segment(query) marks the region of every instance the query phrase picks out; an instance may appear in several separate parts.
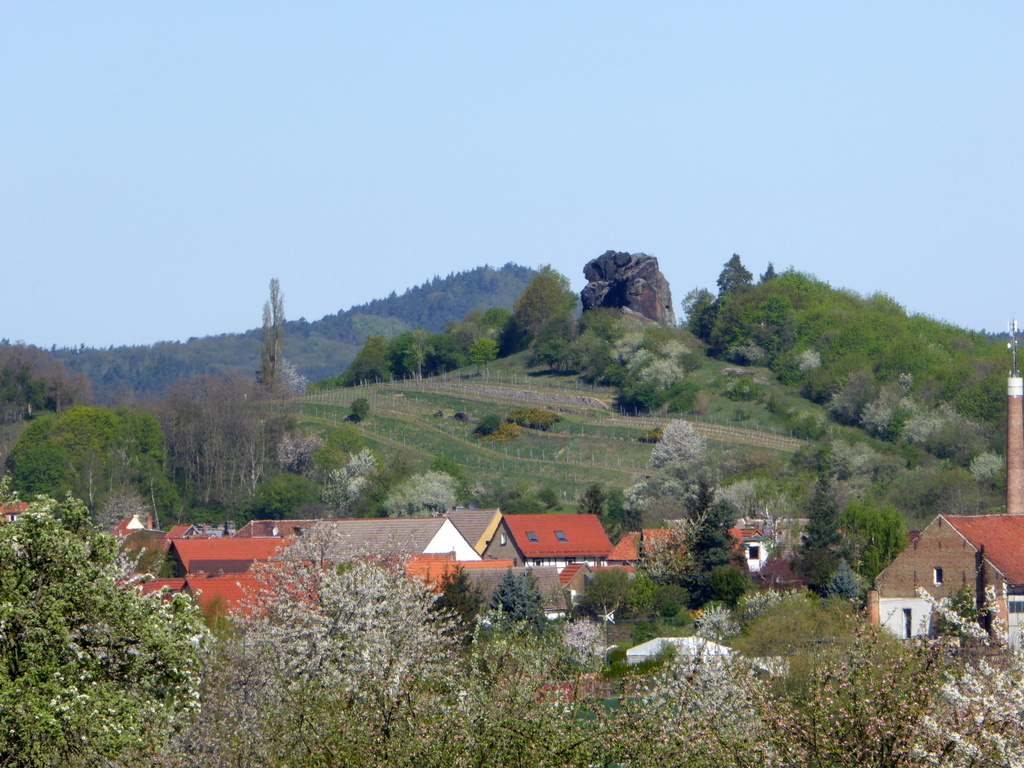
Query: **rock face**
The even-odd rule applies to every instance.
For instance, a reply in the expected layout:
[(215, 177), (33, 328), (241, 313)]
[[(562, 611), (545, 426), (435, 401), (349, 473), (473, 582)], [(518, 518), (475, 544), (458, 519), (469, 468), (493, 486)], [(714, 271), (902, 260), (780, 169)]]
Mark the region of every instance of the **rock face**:
[(633, 254), (609, 251), (586, 264), (584, 271), (588, 284), (581, 293), (583, 310), (601, 307), (619, 308), (622, 312), (645, 318), (663, 324), (672, 325), (676, 323), (669, 284), (660, 271), (657, 259), (642, 253)]

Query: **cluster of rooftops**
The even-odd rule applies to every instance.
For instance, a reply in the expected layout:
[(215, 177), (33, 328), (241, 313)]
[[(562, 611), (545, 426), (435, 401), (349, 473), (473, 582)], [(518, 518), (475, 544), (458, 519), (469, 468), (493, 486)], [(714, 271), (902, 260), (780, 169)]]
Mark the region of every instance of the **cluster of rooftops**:
[[(145, 591), (163, 588), (196, 594), (203, 605), (220, 600), (229, 610), (244, 603), (244, 595), (258, 584), (254, 565), (300, 559), (342, 562), (363, 556), (401, 558), (408, 574), (435, 586), (456, 569), (461, 569), (484, 590), (492, 589), (510, 568), (519, 573), (529, 569), (548, 601), (549, 614), (559, 613), (581, 591), (593, 573), (605, 568), (634, 569), (644, 551), (666, 535), (666, 528), (626, 533), (613, 547), (596, 515), (577, 514), (506, 515), (499, 509), (455, 509), (439, 517), (362, 519), (255, 520), (236, 530), (234, 525), (178, 524), (165, 533), (137, 515), (121, 521), (110, 530), (114, 536), (164, 550), (173, 566), (174, 578), (147, 581)], [(932, 602), (966, 590), (980, 609), (994, 593), (1001, 617), (1007, 621), (1012, 641), (1017, 642), (1024, 623), (1024, 515), (937, 516), (923, 531), (913, 533), (910, 545), (877, 577), (868, 597), (869, 618), (905, 638), (931, 632)], [(784, 560), (766, 558), (771, 538), (762, 527), (742, 524), (732, 530), (749, 571), (762, 577), (762, 584), (781, 584), (775, 572)], [(9, 523), (29, 507), (26, 502), (0, 507), (0, 518)]]
[(440, 517), (318, 520), (256, 520), (236, 530), (232, 525), (179, 525), (166, 532), (154, 530), (151, 522), (136, 517), (119, 522), (110, 532), (116, 536), (164, 549), (173, 566), (174, 578), (149, 580), (143, 587), (146, 592), (163, 588), (195, 594), (203, 606), (219, 600), (227, 610), (244, 608), (246, 596), (258, 588), (260, 564), (301, 560), (341, 562), (360, 557), (384, 557), (401, 560), (408, 574), (435, 586), (456, 569), (461, 569), (487, 595), (510, 568), (517, 573), (529, 569), (547, 601), (549, 614), (565, 612), (567, 591), (570, 598), (583, 589), (584, 576), (604, 567), (632, 567), (632, 562), (610, 560), (614, 549), (596, 516), (571, 514), (503, 515), (499, 509), (475, 510), (455, 509)]

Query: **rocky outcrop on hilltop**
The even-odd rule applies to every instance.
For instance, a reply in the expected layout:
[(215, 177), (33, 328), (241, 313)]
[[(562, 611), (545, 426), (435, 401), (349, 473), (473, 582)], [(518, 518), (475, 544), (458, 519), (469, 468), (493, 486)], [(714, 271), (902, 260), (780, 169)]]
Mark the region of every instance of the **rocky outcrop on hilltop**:
[(669, 284), (661, 272), (656, 258), (642, 253), (633, 254), (609, 251), (586, 264), (583, 271), (588, 283), (581, 293), (583, 311), (600, 307), (618, 308), (625, 313), (668, 325), (676, 324)]

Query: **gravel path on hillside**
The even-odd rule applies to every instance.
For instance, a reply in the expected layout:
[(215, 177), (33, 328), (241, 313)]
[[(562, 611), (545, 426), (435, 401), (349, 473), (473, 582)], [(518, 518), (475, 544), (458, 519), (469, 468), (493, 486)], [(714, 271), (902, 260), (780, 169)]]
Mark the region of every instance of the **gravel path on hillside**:
[(561, 405), (593, 407), (607, 410), (609, 406), (600, 400), (590, 397), (546, 394), (511, 388), (469, 385), (457, 387), (459, 390), (476, 393), (490, 397), (495, 397), (532, 402), (557, 404)]

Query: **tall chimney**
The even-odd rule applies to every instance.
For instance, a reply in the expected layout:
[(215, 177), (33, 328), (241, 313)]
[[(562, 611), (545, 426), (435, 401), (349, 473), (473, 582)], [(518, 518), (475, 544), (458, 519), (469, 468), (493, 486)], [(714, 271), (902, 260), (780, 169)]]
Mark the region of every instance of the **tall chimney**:
[(1024, 378), (1017, 376), (1015, 370), (1013, 375), (1007, 379), (1007, 397), (1008, 403), (1006, 465), (1006, 513), (1012, 515), (1024, 515)]

